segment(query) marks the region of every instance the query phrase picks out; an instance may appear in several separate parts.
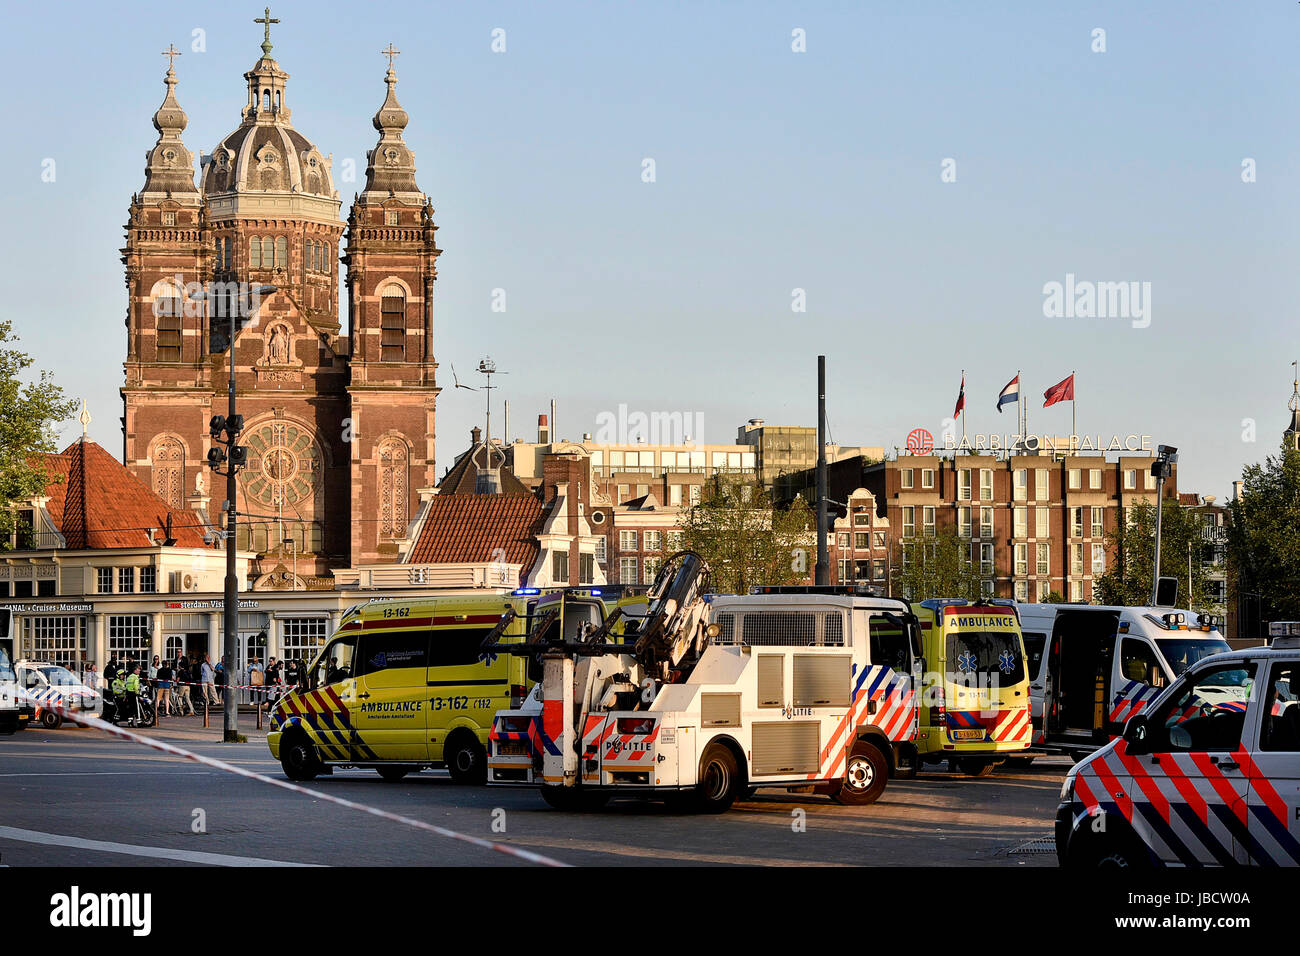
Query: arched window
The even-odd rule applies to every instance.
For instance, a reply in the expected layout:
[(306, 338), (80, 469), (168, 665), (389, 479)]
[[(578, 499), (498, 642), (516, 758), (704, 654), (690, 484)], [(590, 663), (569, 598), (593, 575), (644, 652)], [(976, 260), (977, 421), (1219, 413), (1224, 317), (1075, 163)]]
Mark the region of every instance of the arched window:
[(262, 257), (263, 267), (267, 269), (272, 269), (274, 264), (273, 255), (273, 239), (270, 237), (263, 237), (262, 242)]
[(275, 239), (275, 266), (278, 270), (287, 268), (287, 238), (282, 236)]
[(330, 259), (332, 247), (327, 243), (322, 243), (322, 272), (328, 275), (331, 271)]
[(408, 453), (405, 444), (401, 440), (391, 438), (380, 443), (378, 455), (379, 467), (380, 509), (379, 518), (381, 538), (400, 538), (405, 532), (408, 520)]
[(265, 90), (267, 91), (263, 91), (263, 104), (265, 109), (269, 110), (271, 106), (271, 94), (269, 90)]
[(275, 106), (276, 110), (279, 110), (281, 105), (281, 92), (277, 91), (275, 95)]
[(151, 288), (152, 308), (155, 320), (155, 335), (156, 359), (160, 362), (180, 362), (182, 357), (182, 333), (184, 309), (184, 303), (180, 293), (169, 280), (160, 280)]
[(250, 267), (256, 269), (261, 267), (261, 240), (256, 237), (250, 238)]
[(404, 289), (393, 283), (389, 283), (381, 293), (381, 351), (380, 360), (384, 362), (401, 362), (405, 360), (405, 342), (406, 334)]
[(163, 436), (155, 442), (151, 456), (153, 491), (171, 507), (178, 510), (184, 507), (184, 448), (179, 439), (171, 436)]

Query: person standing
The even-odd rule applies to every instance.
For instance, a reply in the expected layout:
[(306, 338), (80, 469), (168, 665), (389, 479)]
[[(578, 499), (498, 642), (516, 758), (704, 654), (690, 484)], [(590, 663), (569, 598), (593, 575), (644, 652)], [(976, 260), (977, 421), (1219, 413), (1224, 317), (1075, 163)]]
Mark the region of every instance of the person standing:
[(156, 679), (155, 683), (157, 690), (156, 712), (160, 716), (165, 715), (172, 716), (172, 682), (173, 670), (169, 662), (163, 662), (156, 668)]
[(176, 675), (174, 692), (173, 696), (176, 702), (178, 712), (181, 716), (185, 716), (187, 711), (192, 716), (196, 711), (191, 695), (191, 684), (193, 680), (191, 673), (190, 664), (187, 657), (181, 656), (178, 660), (175, 673)]
[(147, 676), (150, 683), (156, 681), (160, 664), (160, 659), (158, 655), (154, 655), (147, 672)]
[(121, 671), (121, 665), (118, 660), (115, 651), (110, 656), (103, 673), (103, 693), (104, 703), (103, 716), (105, 720), (113, 720), (116, 714), (117, 699), (116, 694), (116, 683)]
[(138, 699), (142, 689), (141, 676), (141, 664), (134, 664), (124, 682), (124, 687), (126, 699), (126, 707), (128, 715), (128, 724), (134, 726), (139, 715)]
[(221, 701), (217, 694), (215, 683), (215, 673), (210, 661), (210, 655), (205, 652), (200, 670), (202, 688), (205, 704), (220, 705)]

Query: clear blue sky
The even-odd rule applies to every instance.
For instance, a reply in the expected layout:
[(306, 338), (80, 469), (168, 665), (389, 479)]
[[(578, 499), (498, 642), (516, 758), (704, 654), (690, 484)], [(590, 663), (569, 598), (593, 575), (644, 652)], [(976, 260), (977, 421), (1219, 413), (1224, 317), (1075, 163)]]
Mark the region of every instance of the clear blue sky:
[[(895, 446), (916, 426), (938, 432), (966, 368), (970, 431), (1009, 430), (1013, 415), (994, 413), (997, 391), (1020, 368), (1030, 397), (1076, 369), (1081, 433), (1145, 432), (1183, 449), (1181, 486), (1224, 497), (1244, 464), (1274, 451), (1286, 414), (1296, 337), (1300, 4), (1275, 0), (1245, 3), (501, 3), (273, 3), (275, 56), (288, 73), (294, 125), (336, 161), (363, 158), (377, 137), (369, 122), (383, 97), (384, 45), (398, 45), (399, 97), (412, 118), (406, 134), (441, 228), (435, 338), (443, 392), (437, 412), (440, 473), (482, 417), (482, 395), (451, 389), (450, 363), (464, 374), (487, 352), (505, 370), (513, 433), (531, 438), (537, 414), (556, 398), (560, 436), (577, 439), (607, 409), (703, 412), (706, 441), (731, 441), (743, 420), (815, 424), (815, 354), (828, 353), (832, 433), (841, 443)], [(176, 42), (187, 147), (204, 152), (238, 124), (246, 71), (260, 55), (262, 4), (11, 5), (0, 45), (5, 81), (3, 301), (28, 350), (95, 414), (91, 436), (118, 453), (126, 288), (118, 256), (130, 194), (140, 188), (167, 61), (158, 52)], [(1087, 280), (1152, 282), (1152, 323), (1143, 330), (1122, 319), (1045, 319), (1042, 286), (1070, 273)], [(1031, 405), (1030, 429), (1069, 432), (1069, 405), (1046, 410)], [(791, 313), (791, 289), (806, 289), (807, 313)], [(807, 53), (791, 52), (792, 29), (806, 30)], [(507, 53), (490, 51), (494, 27), (506, 30)], [(956, 159), (957, 182), (941, 183), (941, 162)], [(1242, 183), (1243, 158), (1256, 160), (1258, 182)], [(1258, 421), (1258, 442), (1242, 442), (1244, 418)], [(491, 311), (492, 289), (506, 289), (507, 312)], [(657, 182), (640, 181), (644, 157), (656, 160)], [(41, 182), (43, 159), (56, 160), (57, 181)], [(1091, 52), (1096, 27), (1106, 29), (1106, 53)], [(191, 51), (193, 30), (206, 31), (206, 53)], [(346, 207), (358, 185), (339, 182)]]

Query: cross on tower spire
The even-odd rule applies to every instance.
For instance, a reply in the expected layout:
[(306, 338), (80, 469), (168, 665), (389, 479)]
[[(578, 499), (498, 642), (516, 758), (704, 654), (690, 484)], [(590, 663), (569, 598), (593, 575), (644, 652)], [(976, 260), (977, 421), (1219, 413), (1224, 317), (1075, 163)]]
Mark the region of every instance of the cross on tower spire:
[(269, 57), (272, 49), (272, 45), (270, 39), (270, 28), (271, 24), (276, 24), (281, 21), (277, 18), (271, 18), (269, 6), (265, 8), (264, 18), (255, 18), (253, 22), (264, 24), (264, 40), (261, 46), (265, 57)]
[(1294, 412), (1300, 409), (1300, 361), (1293, 361), (1292, 364), (1295, 371), (1295, 376), (1293, 380), (1293, 395), (1288, 403), (1290, 410)]
[(387, 49), (380, 51), (382, 55), (388, 56), (389, 64), (389, 72), (393, 70), (395, 56), (400, 54), (400, 51), (393, 48), (393, 44), (390, 42)]
[(173, 44), (169, 44), (169, 49), (166, 51), (162, 51), (162, 55), (169, 57), (169, 72), (173, 71), (175, 57), (183, 55), (181, 52), (176, 50)]

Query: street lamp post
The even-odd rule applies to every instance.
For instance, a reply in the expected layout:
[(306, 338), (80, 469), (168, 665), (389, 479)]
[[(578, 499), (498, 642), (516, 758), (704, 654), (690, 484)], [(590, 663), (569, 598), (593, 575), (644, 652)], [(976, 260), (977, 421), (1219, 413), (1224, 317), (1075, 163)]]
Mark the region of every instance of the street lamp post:
[[(241, 295), (239, 308), (230, 308), (230, 327), (227, 345), (228, 383), (228, 416), (213, 416), (208, 427), (214, 443), (207, 456), (209, 465), (215, 473), (225, 475), (227, 482), (225, 543), (226, 547), (226, 571), (224, 583), (224, 634), (222, 655), (228, 686), (223, 701), (224, 742), (238, 742), (238, 697), (235, 692), (238, 621), (237, 535), (237, 473), (247, 463), (247, 448), (237, 443), (244, 424), (242, 416), (236, 412), (235, 342), (238, 312), (243, 311), (244, 299)], [(249, 290), (248, 295), (254, 299), (277, 292), (276, 286), (264, 285)], [(199, 299), (211, 298), (203, 291), (195, 291), (190, 297)]]
[(1157, 480), (1156, 511), (1153, 578), (1151, 597), (1151, 606), (1157, 606), (1160, 576), (1162, 515), (1163, 509), (1163, 485), (1166, 478), (1172, 474), (1172, 466), (1177, 460), (1177, 447), (1161, 445), (1158, 448), (1158, 456), (1151, 469)]

